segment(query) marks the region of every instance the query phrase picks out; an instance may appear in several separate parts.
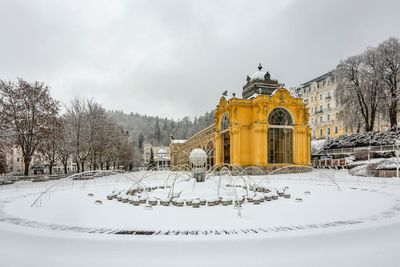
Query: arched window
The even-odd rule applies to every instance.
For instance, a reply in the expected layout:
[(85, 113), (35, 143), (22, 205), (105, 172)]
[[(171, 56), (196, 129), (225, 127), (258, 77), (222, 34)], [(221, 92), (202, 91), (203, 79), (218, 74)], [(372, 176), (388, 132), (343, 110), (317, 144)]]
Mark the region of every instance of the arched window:
[(229, 123), (230, 125), (229, 119), (229, 115), (226, 113), (222, 116), (221, 121), (221, 129), (220, 129), (221, 131), (228, 130), (229, 128)]
[(288, 111), (282, 108), (275, 108), (271, 113), (269, 117), (269, 124), (274, 125), (293, 125), (292, 117), (291, 116)]
[(229, 117), (228, 113), (226, 113), (222, 116), (220, 124), (221, 144), (221, 161), (224, 163), (230, 163), (230, 137), (229, 126), (230, 122), (229, 121)]
[(289, 112), (285, 109), (281, 108), (275, 108), (270, 114), (268, 120), (269, 124), (268, 135), (268, 163), (293, 163), (293, 122), (292, 117)]

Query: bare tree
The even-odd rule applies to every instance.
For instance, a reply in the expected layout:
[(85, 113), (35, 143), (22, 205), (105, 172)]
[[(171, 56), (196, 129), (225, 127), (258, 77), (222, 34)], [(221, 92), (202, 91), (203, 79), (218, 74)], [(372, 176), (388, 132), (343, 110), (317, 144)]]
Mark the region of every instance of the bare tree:
[(97, 103), (92, 100), (87, 100), (87, 117), (88, 137), (88, 141), (89, 149), (91, 157), (91, 162), (90, 167), (96, 170), (97, 166), (97, 154), (99, 146), (105, 145), (104, 140), (108, 140), (102, 135), (106, 134), (105, 127), (107, 123), (108, 117), (107, 119), (106, 113), (104, 109), (101, 105)]
[(342, 109), (344, 113), (350, 114), (357, 109), (359, 113), (352, 114), (356, 119), (357, 115), (361, 114), (365, 131), (372, 131), (374, 128), (375, 121), (382, 97), (382, 83), (377, 74), (378, 66), (378, 56), (375, 50), (371, 49), (360, 55), (350, 57), (340, 63), (336, 69), (335, 74), (337, 81), (337, 103)]
[(90, 169), (109, 169), (112, 167), (116, 168), (120, 164), (127, 166), (132, 163), (132, 159), (133, 155), (130, 150), (130, 143), (127, 141), (128, 137), (127, 133), (112, 120), (108, 117), (106, 112), (102, 106), (92, 100), (83, 100), (75, 99), (67, 109), (67, 114), (64, 116), (67, 124), (67, 135), (75, 161), (78, 167), (78, 171), (84, 171), (86, 163), (90, 163)]
[(360, 110), (358, 106), (358, 104), (355, 98), (353, 99), (349, 99), (349, 102), (353, 101), (353, 103), (346, 103), (348, 104), (348, 108), (346, 110), (342, 110), (338, 112), (338, 119), (344, 123), (342, 124), (352, 130), (350, 131), (359, 133), (364, 126), (364, 122), (365, 123)]
[(78, 172), (84, 171), (84, 163), (90, 152), (90, 147), (88, 143), (89, 135), (88, 136), (87, 117), (87, 107), (85, 101), (76, 97), (71, 103), (69, 107), (67, 107), (65, 117), (67, 132), (67, 137), (73, 154), (73, 158), (76, 164)]
[[(5, 124), (2, 120), (2, 116), (0, 116), (0, 174), (7, 172), (7, 166), (6, 155), (8, 148), (9, 150), (8, 144), (10, 140), (6, 125)], [(2, 107), (0, 104), (0, 115), (2, 112)]]
[(379, 75), (381, 79), (385, 82), (385, 90), (387, 101), (387, 105), (390, 124), (392, 128), (397, 126), (397, 115), (399, 110), (400, 86), (400, 44), (399, 39), (391, 37), (387, 40), (381, 43), (376, 49), (379, 56), (380, 62), (379, 67)]
[(49, 165), (49, 174), (51, 175), (53, 172), (53, 167), (57, 160), (59, 160), (61, 156), (61, 151), (62, 153), (61, 147), (63, 143), (63, 130), (64, 124), (63, 126), (62, 120), (57, 118), (54, 122), (52, 126), (51, 125), (52, 129), (49, 133), (48, 136), (44, 139), (42, 144), (39, 148), (38, 150), (45, 158), (48, 161)]
[(49, 88), (43, 83), (39, 82), (29, 83), (19, 78), (17, 84), (10, 82), (0, 81), (0, 104), (1, 108), (0, 119), (8, 129), (13, 132), (13, 138), (14, 144), (18, 145), (22, 150), (24, 165), (24, 175), (28, 175), (29, 171), (30, 163), (35, 152), (50, 133), (59, 110), (59, 105), (57, 101), (50, 97)]
[(61, 123), (62, 127), (60, 132), (61, 134), (58, 147), (59, 159), (62, 165), (63, 165), (64, 173), (65, 174), (69, 173), (68, 172), (68, 162), (72, 154), (72, 149), (70, 141), (68, 138), (68, 131), (66, 126), (66, 122), (65, 118), (60, 118)]

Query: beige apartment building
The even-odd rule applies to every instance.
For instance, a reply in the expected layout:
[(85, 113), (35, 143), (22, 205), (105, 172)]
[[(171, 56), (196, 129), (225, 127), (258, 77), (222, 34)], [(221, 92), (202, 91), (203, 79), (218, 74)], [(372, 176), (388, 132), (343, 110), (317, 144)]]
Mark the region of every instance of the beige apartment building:
[[(338, 117), (338, 113), (340, 112), (340, 108), (336, 104), (336, 85), (333, 71), (331, 71), (300, 85), (302, 86), (295, 89), (297, 95), (303, 98), (303, 100), (309, 109), (309, 125), (312, 130), (312, 138), (315, 139), (334, 138), (344, 134), (350, 134), (355, 132), (356, 128), (345, 127)], [(375, 122), (375, 129), (379, 131), (385, 130), (391, 127), (389, 123), (378, 115)]]
[(309, 124), (312, 130), (312, 139), (321, 139), (339, 136), (346, 133), (351, 133), (351, 129), (349, 129), (342, 124), (338, 117), (339, 110), (336, 105), (336, 98), (335, 100), (336, 89), (335, 78), (332, 71), (324, 74), (301, 85), (300, 87), (296, 88), (296, 93), (303, 98), (303, 100), (309, 109)]

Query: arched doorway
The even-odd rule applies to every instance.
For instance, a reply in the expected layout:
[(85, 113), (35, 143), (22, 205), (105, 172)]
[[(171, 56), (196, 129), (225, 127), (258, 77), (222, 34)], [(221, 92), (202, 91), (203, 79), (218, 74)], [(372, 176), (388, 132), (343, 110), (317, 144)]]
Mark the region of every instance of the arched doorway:
[(230, 163), (230, 140), (229, 123), (230, 125), (229, 115), (226, 113), (222, 116), (220, 124), (221, 144), (222, 145), (221, 150), (222, 162), (225, 163)]
[(293, 163), (293, 122), (292, 117), (286, 109), (282, 108), (275, 108), (270, 114), (268, 120), (269, 124), (268, 135), (268, 162), (273, 164), (276, 163)]

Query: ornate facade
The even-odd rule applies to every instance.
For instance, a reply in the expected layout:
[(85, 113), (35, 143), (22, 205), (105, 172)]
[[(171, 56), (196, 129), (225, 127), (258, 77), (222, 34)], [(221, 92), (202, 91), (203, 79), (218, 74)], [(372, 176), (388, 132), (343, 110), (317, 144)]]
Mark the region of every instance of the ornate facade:
[[(208, 164), (212, 165), (225, 163), (242, 167), (251, 166), (268, 167), (272, 168), (289, 165), (310, 165), (311, 155), (311, 130), (308, 126), (308, 109), (301, 99), (291, 95), (288, 90), (278, 85), (277, 81), (271, 80), (268, 72), (262, 72), (259, 65), (259, 70), (247, 77), (245, 86), (243, 88), (243, 98), (232, 97), (228, 99), (226, 93), (221, 97), (215, 111), (215, 120), (214, 124), (196, 134), (187, 141), (177, 144), (171, 143), (171, 156), (173, 165), (187, 164), (190, 151), (195, 148), (202, 148), (207, 151), (213, 151), (213, 161)], [(212, 150), (208, 149), (207, 144), (212, 144)]]
[(275, 90), (271, 96), (262, 94), (250, 99), (246, 99), (232, 98), (228, 100), (222, 96), (216, 110), (216, 114), (215, 123), (216, 127), (215, 136), (215, 154), (216, 164), (227, 163), (240, 166), (260, 166), (305, 165), (310, 165), (310, 147), (311, 131), (308, 125), (308, 111), (301, 99), (292, 97), (288, 90), (282, 87)]

